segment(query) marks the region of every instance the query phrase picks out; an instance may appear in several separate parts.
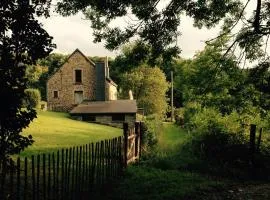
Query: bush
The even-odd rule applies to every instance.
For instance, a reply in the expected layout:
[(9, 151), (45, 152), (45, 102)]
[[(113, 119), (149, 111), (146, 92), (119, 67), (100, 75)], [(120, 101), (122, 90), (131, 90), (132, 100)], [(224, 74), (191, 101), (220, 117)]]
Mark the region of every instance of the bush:
[(206, 131), (193, 137), (192, 142), (192, 149), (194, 153), (205, 159), (220, 163), (233, 163), (241, 160), (246, 161), (248, 154), (248, 139), (243, 132), (234, 133), (230, 132), (221, 124), (216, 121), (209, 121)]
[(223, 115), (217, 110), (213, 108), (190, 109), (188, 109), (189, 114), (192, 113), (192, 117), (189, 118), (188, 126), (192, 128), (192, 137), (188, 144), (189, 147), (195, 155), (205, 159), (220, 163), (230, 163), (246, 161), (248, 154), (248, 135), (244, 134), (248, 131), (248, 127), (241, 126), (242, 116), (233, 111), (230, 115)]
[(157, 115), (151, 115), (146, 117), (142, 127), (144, 132), (143, 139), (144, 154), (148, 154), (152, 152), (156, 145), (158, 141), (158, 135), (159, 133), (162, 129), (162, 119)]
[(41, 100), (41, 95), (39, 90), (37, 89), (26, 89), (25, 91), (24, 106), (27, 107), (37, 108)]
[(192, 120), (197, 113), (201, 111), (201, 105), (199, 103), (195, 102), (190, 102), (186, 104), (185, 107), (183, 114), (183, 116), (185, 124), (185, 128), (189, 129), (187, 130), (192, 130), (194, 128), (192, 122)]
[(174, 110), (174, 114), (175, 122), (176, 124), (182, 127), (184, 126), (184, 108), (178, 108)]

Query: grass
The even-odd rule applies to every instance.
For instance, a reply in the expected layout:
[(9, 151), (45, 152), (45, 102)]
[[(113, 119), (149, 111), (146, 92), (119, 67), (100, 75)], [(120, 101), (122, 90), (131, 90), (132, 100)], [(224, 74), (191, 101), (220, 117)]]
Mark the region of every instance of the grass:
[(159, 139), (156, 150), (153, 156), (144, 161), (142, 161), (137, 165), (129, 166), (126, 171), (123, 178), (121, 180), (114, 184), (111, 190), (103, 194), (103, 196), (97, 199), (125, 199), (132, 200), (155, 199), (159, 200), (172, 199), (200, 199), (201, 192), (209, 189), (222, 188), (225, 183), (198, 173), (182, 169), (178, 169), (182, 162), (179, 156), (181, 146), (188, 137), (188, 134), (182, 129), (171, 123), (164, 123), (163, 129), (159, 135)]
[(54, 151), (58, 149), (81, 145), (102, 140), (107, 139), (113, 138), (122, 135), (122, 129), (96, 124), (73, 120), (69, 118), (69, 113), (50, 112), (48, 111), (44, 112), (40, 111), (37, 118), (31, 123), (29, 127), (23, 130), (23, 135), (32, 135), (35, 143), (23, 151), (20, 155), (23, 156), (27, 156), (39, 153), (44, 153)]
[(127, 169), (122, 179), (107, 188), (103, 195), (96, 199), (125, 200), (141, 200), (148, 199), (165, 200), (169, 199), (172, 200), (176, 199), (187, 200), (227, 200), (250, 199), (258, 200), (263, 199), (270, 199), (270, 184), (266, 182), (254, 181), (248, 181), (244, 182), (233, 179), (229, 179), (223, 176), (212, 176), (205, 172), (211, 170), (210, 166), (198, 160), (187, 151), (181, 151), (181, 150), (189, 136), (184, 130), (170, 123), (164, 123), (164, 127), (159, 136), (159, 141), (154, 155), (147, 160), (136, 165), (130, 166)]
[(140, 200), (151, 199), (160, 200), (197, 199), (201, 199), (198, 194), (198, 191), (203, 191), (210, 188), (218, 188), (222, 187), (222, 183), (216, 181), (207, 179), (207, 177), (202, 176), (196, 173), (186, 172), (180, 172), (176, 170), (163, 170), (145, 166), (132, 166), (127, 169), (124, 177), (116, 184), (113, 185), (113, 190), (105, 192), (103, 196), (96, 199), (125, 200)]
[(179, 148), (179, 146), (181, 146), (188, 136), (188, 134), (184, 130), (179, 127), (168, 122), (164, 122), (166, 123), (163, 123), (163, 131), (160, 133), (158, 143), (158, 147), (160, 150), (161, 151), (165, 152), (167, 151), (172, 152)]

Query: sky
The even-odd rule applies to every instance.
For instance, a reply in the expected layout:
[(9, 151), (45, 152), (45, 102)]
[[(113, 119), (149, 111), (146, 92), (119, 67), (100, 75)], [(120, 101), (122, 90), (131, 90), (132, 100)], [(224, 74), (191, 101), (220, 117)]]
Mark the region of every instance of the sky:
[[(120, 53), (119, 51), (110, 51), (106, 50), (103, 43), (93, 43), (93, 39), (90, 21), (83, 19), (83, 14), (78, 14), (74, 16), (67, 17), (63, 17), (56, 13), (52, 13), (50, 18), (45, 19), (41, 17), (40, 21), (47, 32), (54, 38), (53, 41), (58, 47), (53, 51), (59, 53), (68, 54), (72, 53), (76, 48), (80, 49), (85, 55), (90, 56), (107, 56), (114, 57)], [(178, 39), (177, 43), (182, 51), (180, 56), (184, 58), (192, 58), (197, 51), (203, 50), (205, 45), (204, 41), (208, 40), (217, 36), (219, 32), (219, 28), (214, 28), (209, 30), (205, 28), (200, 29), (193, 27), (193, 21), (191, 18), (183, 16), (179, 29), (182, 35)], [(118, 20), (116, 25), (120, 26), (125, 23), (123, 20)]]

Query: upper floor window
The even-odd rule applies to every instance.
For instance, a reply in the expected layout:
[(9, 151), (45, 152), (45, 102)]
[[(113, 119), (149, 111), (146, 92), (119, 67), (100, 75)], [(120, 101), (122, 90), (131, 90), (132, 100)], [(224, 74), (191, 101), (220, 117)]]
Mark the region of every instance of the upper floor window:
[(76, 70), (75, 71), (75, 83), (81, 83), (82, 81), (82, 70), (78, 69)]
[(59, 94), (58, 96), (58, 91), (53, 91), (53, 96), (54, 98), (58, 98)]

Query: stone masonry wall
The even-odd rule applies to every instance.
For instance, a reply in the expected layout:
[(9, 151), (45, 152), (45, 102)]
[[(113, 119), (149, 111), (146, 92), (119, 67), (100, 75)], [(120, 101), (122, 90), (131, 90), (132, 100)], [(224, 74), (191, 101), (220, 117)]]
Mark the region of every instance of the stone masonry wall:
[[(95, 69), (94, 65), (87, 60), (79, 51), (75, 51), (71, 56), (56, 73), (51, 76), (47, 83), (47, 94), (48, 110), (61, 111), (70, 111), (75, 105), (76, 107), (74, 96), (74, 91), (83, 91), (83, 99), (94, 100), (95, 98)], [(80, 84), (75, 83), (75, 69), (82, 69), (82, 83)], [(54, 91), (58, 91), (58, 98), (54, 98)]]
[(112, 84), (107, 81), (106, 80), (105, 91), (105, 96), (106, 100), (117, 100), (117, 88), (116, 86)]
[[(108, 125), (120, 128), (123, 128), (123, 122), (114, 122), (112, 121), (112, 117), (108, 115), (99, 115), (101, 116), (96, 116), (96, 122), (102, 124)], [(125, 122), (129, 123), (130, 125), (134, 125), (134, 124), (136, 121), (136, 114), (125, 114)]]

